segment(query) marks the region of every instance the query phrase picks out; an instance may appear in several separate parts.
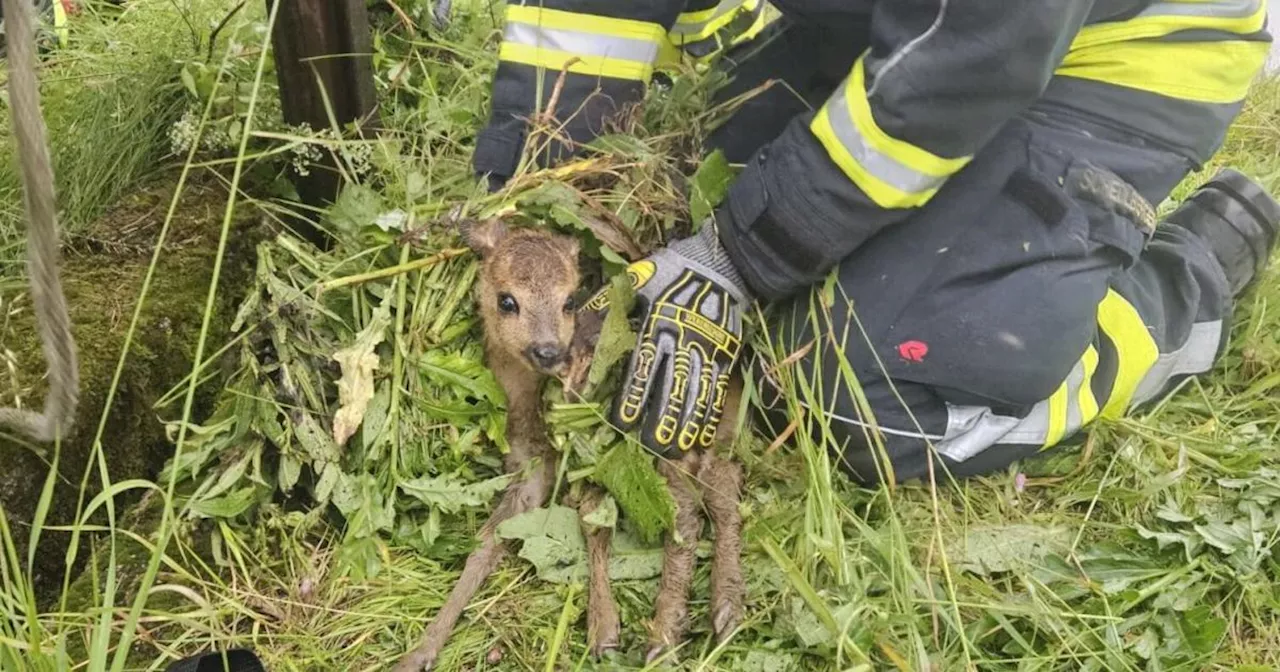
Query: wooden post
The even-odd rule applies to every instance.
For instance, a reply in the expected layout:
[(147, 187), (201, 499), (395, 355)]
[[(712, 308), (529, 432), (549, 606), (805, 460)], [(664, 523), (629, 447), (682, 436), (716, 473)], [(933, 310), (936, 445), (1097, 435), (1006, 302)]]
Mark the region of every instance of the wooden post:
[[(287, 124), (306, 125), (316, 131), (331, 126), (325, 98), (340, 126), (354, 121), (362, 131), (376, 130), (379, 124), (373, 76), (371, 36), (365, 0), (266, 0), (269, 10), (274, 2), (281, 2), (272, 38), (272, 46), (280, 92), (283, 119)], [(323, 166), (316, 166), (308, 176), (295, 177), (294, 183), (302, 202), (308, 206), (323, 207), (337, 197), (340, 179), (326, 152)], [(304, 235), (324, 248), (328, 241), (308, 223), (303, 226)]]

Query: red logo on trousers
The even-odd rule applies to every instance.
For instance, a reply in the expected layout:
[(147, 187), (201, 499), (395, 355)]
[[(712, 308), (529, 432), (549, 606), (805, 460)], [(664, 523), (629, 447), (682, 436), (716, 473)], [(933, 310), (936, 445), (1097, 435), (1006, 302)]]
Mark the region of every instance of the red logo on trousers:
[(922, 362), (928, 351), (928, 347), (926, 343), (916, 340), (910, 340), (902, 343), (897, 346), (898, 354), (905, 360), (913, 362)]

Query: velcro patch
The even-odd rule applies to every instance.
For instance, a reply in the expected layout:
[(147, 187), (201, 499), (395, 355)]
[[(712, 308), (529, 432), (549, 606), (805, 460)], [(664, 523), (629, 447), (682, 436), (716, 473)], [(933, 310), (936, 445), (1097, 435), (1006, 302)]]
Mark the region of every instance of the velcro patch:
[(1067, 215), (1067, 207), (1060, 193), (1032, 177), (1023, 170), (1018, 170), (1013, 173), (1004, 185), (1003, 192), (1010, 197), (1024, 205), (1049, 225), (1056, 225)]

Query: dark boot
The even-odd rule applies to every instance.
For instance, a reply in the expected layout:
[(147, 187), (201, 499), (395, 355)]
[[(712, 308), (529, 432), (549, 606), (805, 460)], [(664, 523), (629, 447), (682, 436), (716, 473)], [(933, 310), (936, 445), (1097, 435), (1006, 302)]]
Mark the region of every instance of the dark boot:
[(1259, 185), (1234, 169), (1224, 168), (1181, 204), (1167, 219), (1169, 223), (1187, 229), (1207, 242), (1225, 271), (1233, 296), (1237, 296), (1255, 280), (1266, 266), (1280, 231), (1280, 204)]

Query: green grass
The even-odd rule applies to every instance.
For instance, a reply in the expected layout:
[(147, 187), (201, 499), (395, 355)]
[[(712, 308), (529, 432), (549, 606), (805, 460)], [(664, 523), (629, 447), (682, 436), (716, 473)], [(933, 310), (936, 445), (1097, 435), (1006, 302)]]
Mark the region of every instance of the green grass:
[[(0, 669), (63, 669), (59, 657), (89, 670), (162, 669), (173, 657), (215, 647), (252, 646), (274, 670), (380, 670), (410, 648), (446, 596), (491, 499), (502, 437), (502, 398), (481, 364), (469, 291), (476, 262), (467, 254), (397, 273), (405, 264), (457, 246), (450, 211), (479, 216), (509, 207), (580, 236), (608, 274), (620, 266), (594, 239), (602, 218), (616, 218), (644, 246), (655, 245), (688, 216), (678, 174), (695, 172), (685, 148), (696, 146), (711, 116), (697, 80), (681, 79), (618, 135), (598, 162), (554, 176), (529, 172), (506, 193), (483, 195), (469, 180), (470, 139), (484, 119), (496, 32), (486, 4), (459, 2), (459, 19), (441, 36), (380, 26), (374, 63), (390, 135), (365, 144), (273, 128), (170, 161), (244, 177), (242, 197), (277, 213), (297, 207), (273, 190), (294, 159), (332, 151), (357, 182), (323, 218), (341, 244), (324, 254), (285, 234), (260, 248), (259, 282), (244, 302), (239, 336), (230, 343), (203, 343), (205, 359), (226, 350), (238, 365), (223, 378), (203, 370), (171, 392), (157, 412), (172, 424), (178, 458), (159, 479), (115, 484), (151, 493), (147, 526), (114, 512), (114, 531), (74, 525), (94, 561), (54, 609), (38, 609), (26, 578), (30, 560), (6, 552), (0, 563)], [(1231, 348), (1218, 367), (1146, 412), (1092, 429), (1084, 445), (953, 487), (855, 488), (833, 468), (821, 429), (800, 428), (794, 445), (769, 451), (763, 438), (746, 437), (736, 452), (748, 471), (744, 503), (749, 604), (741, 629), (722, 647), (708, 638), (708, 566), (700, 566), (693, 585), (690, 640), (678, 653), (682, 670), (903, 669), (1075, 670), (1274, 669), (1280, 667), (1276, 543), (1280, 535), (1280, 340), (1280, 287), (1274, 269), (1238, 309)], [(585, 656), (585, 594), (572, 568), (582, 558), (575, 548), (508, 559), (470, 607), (445, 653), (440, 669), (641, 669), (645, 629), (656, 587), (654, 546), (633, 533), (625, 513), (645, 500), (620, 495), (629, 556), (613, 586), (624, 620), (624, 648), (614, 660), (596, 663)], [(198, 98), (168, 64), (202, 50), (180, 38), (119, 58), (118, 66), (174, 83), (174, 107), (131, 109), (101, 151), (60, 149), (60, 179), (84, 185), (62, 190), (64, 203), (89, 215), (129, 187), (92, 180), (111, 164), (142, 174), (182, 112), (212, 101), (206, 132), (252, 118), (251, 132), (271, 122), (270, 63), (260, 69), (253, 25), (268, 19), (261, 7), (247, 8), (228, 30), (246, 48), (187, 66)], [(1178, 189), (1179, 197), (1220, 165), (1236, 165), (1280, 190), (1280, 82), (1259, 84), (1215, 162)], [(594, 473), (622, 440), (600, 422), (612, 378), (588, 404), (568, 404), (549, 393), (550, 421), (564, 456), (557, 490), (563, 494)], [(379, 356), (362, 425), (342, 447), (329, 438), (342, 374), (332, 355), (355, 346)], [(212, 418), (187, 418), (194, 384), (226, 387)], [(122, 35), (149, 35), (145, 12), (190, 8), (155, 1), (123, 19)], [(69, 531), (0, 519), (0, 538)], [(106, 59), (107, 42), (90, 40), (66, 58)], [(127, 96), (81, 91), (103, 109), (123, 110)], [(55, 95), (46, 101), (51, 119), (71, 118), (70, 103)], [(197, 27), (215, 22), (224, 9), (211, 1)], [(816, 393), (797, 380), (791, 404)], [(401, 8), (418, 19), (427, 3), (407, 2)]]

